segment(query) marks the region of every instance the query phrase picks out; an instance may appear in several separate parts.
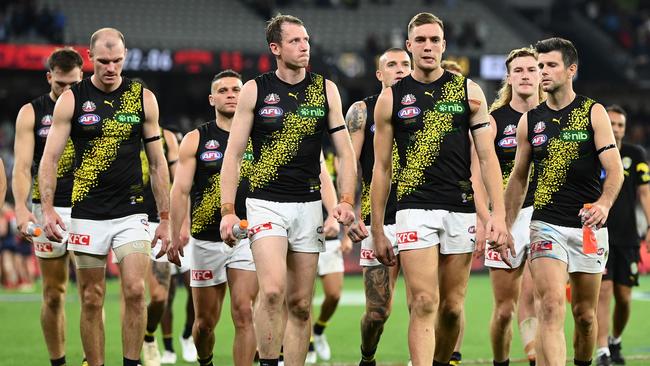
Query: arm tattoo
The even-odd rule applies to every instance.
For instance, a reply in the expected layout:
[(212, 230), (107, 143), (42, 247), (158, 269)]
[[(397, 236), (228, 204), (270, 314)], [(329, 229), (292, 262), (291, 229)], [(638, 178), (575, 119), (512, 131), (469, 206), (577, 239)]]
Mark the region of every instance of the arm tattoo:
[(350, 133), (353, 133), (363, 128), (367, 118), (367, 109), (365, 103), (361, 102), (355, 102), (348, 111), (346, 115), (346, 124)]
[(389, 276), (389, 270), (386, 266), (380, 265), (380, 266), (367, 267), (364, 277), (364, 283), (368, 308), (381, 313), (386, 312), (387, 308), (392, 296), (392, 293)]

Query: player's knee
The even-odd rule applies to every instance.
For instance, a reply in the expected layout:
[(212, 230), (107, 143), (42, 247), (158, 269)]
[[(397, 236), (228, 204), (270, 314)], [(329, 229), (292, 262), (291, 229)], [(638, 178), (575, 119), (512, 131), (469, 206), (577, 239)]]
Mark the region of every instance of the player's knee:
[(565, 309), (564, 298), (564, 294), (558, 295), (545, 294), (541, 300), (539, 306), (540, 310), (541, 320), (546, 322), (561, 319), (564, 314)]
[(144, 304), (145, 300), (145, 290), (144, 281), (130, 281), (129, 283), (123, 284), (123, 293), (124, 299), (126, 304)]
[(573, 312), (575, 324), (577, 329), (583, 332), (589, 332), (594, 328), (596, 320), (596, 314), (594, 310), (589, 308), (580, 306), (575, 306)]
[(430, 315), (435, 313), (438, 305), (438, 298), (436, 295), (428, 294), (417, 294), (419, 295), (414, 295), (411, 304), (411, 312), (419, 316), (425, 316)]
[(295, 300), (289, 301), (288, 306), (289, 314), (293, 317), (299, 320), (304, 321), (309, 321), (310, 312), (311, 308), (310, 303), (307, 299), (299, 299)]
[(151, 291), (151, 298), (150, 300), (152, 304), (162, 304), (163, 307), (167, 302), (168, 293), (167, 291), (164, 287), (160, 286), (157, 287)]
[(253, 311), (250, 303), (245, 304), (243, 303), (241, 304), (235, 304), (232, 308), (232, 317), (233, 323), (236, 329), (241, 329), (251, 327), (253, 323)]
[(92, 285), (86, 286), (82, 289), (81, 297), (82, 305), (86, 311), (101, 311), (103, 305), (104, 291), (103, 287), (99, 284)]
[(201, 316), (197, 316), (194, 322), (194, 326), (195, 330), (200, 337), (205, 336), (211, 333), (214, 329), (216, 325), (216, 319), (211, 317)]
[(391, 310), (389, 307), (371, 307), (366, 313), (366, 317), (368, 321), (379, 324), (383, 324), (387, 321), (390, 316)]
[(340, 301), (341, 293), (339, 292), (334, 293), (326, 294), (325, 301), (331, 303), (336, 304)]
[(48, 308), (52, 310), (56, 310), (62, 308), (65, 298), (65, 286), (49, 286), (44, 289), (43, 294), (43, 304)]
[(509, 325), (514, 315), (515, 308), (515, 304), (511, 301), (499, 303), (495, 309), (494, 319), (496, 323), (500, 325), (505, 326)]
[(284, 299), (284, 291), (279, 287), (270, 287), (260, 291), (260, 301), (262, 301), (262, 305), (267, 308), (279, 308), (283, 305)]
[(440, 305), (440, 317), (444, 319), (448, 322), (455, 322), (459, 321), (462, 315), (463, 307), (463, 303), (454, 301), (442, 301)]

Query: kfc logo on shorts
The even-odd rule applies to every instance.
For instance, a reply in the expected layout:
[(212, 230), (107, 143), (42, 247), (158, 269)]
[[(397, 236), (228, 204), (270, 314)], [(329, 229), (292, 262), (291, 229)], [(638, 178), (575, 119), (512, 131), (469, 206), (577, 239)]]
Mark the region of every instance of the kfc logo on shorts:
[(502, 261), (502, 259), (499, 252), (493, 249), (488, 249), (486, 254), (486, 258), (491, 261)]
[(510, 124), (506, 126), (504, 130), (504, 135), (512, 135), (516, 134), (516, 125), (512, 124)]
[(272, 93), (266, 96), (264, 100), (264, 103), (269, 104), (277, 104), (280, 100), (280, 98), (278, 94)]
[(52, 244), (48, 242), (34, 242), (35, 250), (35, 251), (40, 252), (46, 252), (51, 253), (53, 250)]
[(545, 127), (545, 122), (541, 121), (538, 121), (534, 126), (534, 130), (533, 128), (534, 133), (538, 134), (544, 131), (546, 126)]
[(547, 240), (541, 240), (543, 241), (538, 241), (531, 244), (531, 249), (530, 247), (531, 252), (549, 251), (552, 250), (553, 245), (551, 241)]
[(408, 231), (410, 232), (405, 232), (397, 233), (397, 240), (398, 244), (400, 244), (413, 243), (418, 241), (418, 238), (417, 231)]
[(361, 249), (360, 253), (360, 257), (361, 259), (372, 260), (376, 259), (376, 257), (373, 250), (371, 249)]
[(262, 231), (271, 230), (272, 228), (272, 224), (271, 222), (267, 222), (267, 223), (260, 224), (255, 226), (250, 229), (249, 230), (249, 236), (252, 236)]
[(212, 271), (208, 270), (191, 270), (191, 279), (195, 281), (205, 281), (213, 279), (213, 276)]
[(96, 107), (95, 103), (91, 101), (85, 101), (82, 105), (82, 110), (87, 113), (95, 111)]
[(407, 94), (402, 97), (401, 102), (402, 105), (410, 105), (416, 102), (416, 99), (414, 95), (412, 94)]
[(211, 139), (206, 142), (205, 147), (206, 149), (211, 150), (218, 149), (220, 146), (219, 142), (217, 140)]
[(70, 233), (68, 239), (68, 244), (77, 245), (82, 245), (86, 246), (90, 245), (90, 236), (85, 234), (82, 234)]
[(44, 126), (50, 126), (52, 123), (52, 115), (48, 114), (48, 115), (43, 116), (41, 120), (41, 124)]

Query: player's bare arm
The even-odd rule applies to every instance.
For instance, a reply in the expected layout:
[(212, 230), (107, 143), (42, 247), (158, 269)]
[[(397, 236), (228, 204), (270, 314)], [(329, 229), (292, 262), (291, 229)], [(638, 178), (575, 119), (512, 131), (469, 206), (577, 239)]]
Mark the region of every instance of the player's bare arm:
[(320, 163), (320, 173), (319, 175), (321, 187), (321, 197), (323, 206), (327, 212), (327, 216), (324, 221), (323, 228), (326, 238), (334, 237), (338, 235), (340, 229), (337, 221), (334, 217), (334, 210), (338, 201), (335, 187), (326, 165), (322, 151), (321, 150)]
[(601, 196), (597, 201), (592, 204), (592, 208), (589, 211), (589, 218), (584, 225), (594, 225), (599, 227), (605, 224), (610, 209), (617, 197), (624, 180), (623, 168), (619, 150), (617, 149), (609, 117), (604, 107), (600, 104), (596, 104), (592, 107), (591, 116), (592, 125), (594, 132), (594, 141), (596, 150), (600, 152), (598, 156), (602, 166), (606, 173), (606, 177), (603, 183)]
[(35, 114), (34, 109), (31, 103), (26, 103), (20, 110), (16, 119), (14, 149), (14, 162), (12, 178), (12, 190), (15, 202), (15, 208), (17, 225), (20, 232), (23, 237), (30, 239), (25, 230), (28, 221), (36, 222), (36, 218), (29, 210), (26, 203), (28, 199), (29, 191), (32, 182), (31, 169), (34, 154), (35, 140), (33, 131), (35, 122)]
[[(351, 105), (346, 114), (345, 119), (357, 161), (359, 161), (365, 137), (365, 126), (367, 119), (367, 107), (364, 101), (357, 101)], [(357, 242), (362, 240), (368, 236), (368, 231), (362, 220), (356, 220), (347, 230), (347, 235), (352, 241)], [(357, 218), (361, 218), (361, 211), (360, 208), (355, 212)], [(361, 168), (360, 164), (357, 164), (358, 174), (361, 174)]]
[(326, 79), (326, 92), (329, 105), (328, 122), (328, 127), (332, 132), (330, 136), (337, 152), (340, 163), (340, 169), (338, 177), (339, 186), (341, 190), (341, 198), (339, 203), (334, 210), (334, 215), (341, 224), (348, 226), (352, 224), (355, 220), (354, 210), (357, 173), (357, 162), (347, 129), (345, 127), (345, 121), (343, 117), (341, 100), (338, 89), (334, 83)]
[(183, 248), (186, 243), (181, 237), (183, 224), (188, 219), (189, 209), (189, 197), (196, 168), (196, 160), (195, 156), (198, 146), (200, 136), (198, 130), (193, 130), (184, 137), (180, 145), (178, 162), (176, 167), (177, 175), (172, 184), (170, 203), (170, 213), (171, 235), (172, 245), (167, 254), (169, 261), (180, 266), (180, 256), (184, 256)]
[(224, 156), (221, 172), (221, 211), (222, 219), (220, 225), (220, 230), (221, 236), (225, 243), (229, 245), (234, 245), (236, 239), (232, 232), (232, 227), (241, 220), (235, 215), (234, 205), (239, 179), (239, 172), (243, 154), (245, 151), (253, 124), (254, 115), (254, 111), (257, 95), (257, 86), (254, 80), (250, 80), (244, 84), (240, 93), (239, 100), (233, 120), (226, 150)]
[(39, 168), (38, 178), (44, 222), (43, 223), (46, 236), (51, 240), (60, 242), (63, 237), (57, 226), (61, 227), (64, 231), (67, 229), (60, 216), (55, 212), (53, 204), (55, 189), (56, 191), (56, 177), (58, 162), (63, 152), (71, 130), (71, 121), (74, 111), (75, 100), (73, 92), (69, 90), (61, 95), (57, 100), (53, 114), (53, 122), (49, 131), (43, 154)]
[(505, 193), (506, 217), (507, 228), (511, 228), (522, 207), (525, 197), (528, 185), (528, 181), (532, 155), (532, 147), (528, 139), (528, 128), (527, 113), (524, 113), (519, 120), (516, 134), (517, 144), (517, 148), (515, 158), (515, 163), (508, 182)]

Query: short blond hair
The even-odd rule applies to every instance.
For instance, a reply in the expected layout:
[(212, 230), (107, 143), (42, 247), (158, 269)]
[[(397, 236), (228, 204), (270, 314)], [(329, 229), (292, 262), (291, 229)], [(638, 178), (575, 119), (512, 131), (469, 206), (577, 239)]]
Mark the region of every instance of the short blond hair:
[(412, 30), (416, 27), (427, 24), (438, 24), (444, 33), (444, 25), (442, 20), (434, 14), (426, 12), (422, 12), (417, 14), (412, 18), (408, 24), (407, 31), (410, 36)]

